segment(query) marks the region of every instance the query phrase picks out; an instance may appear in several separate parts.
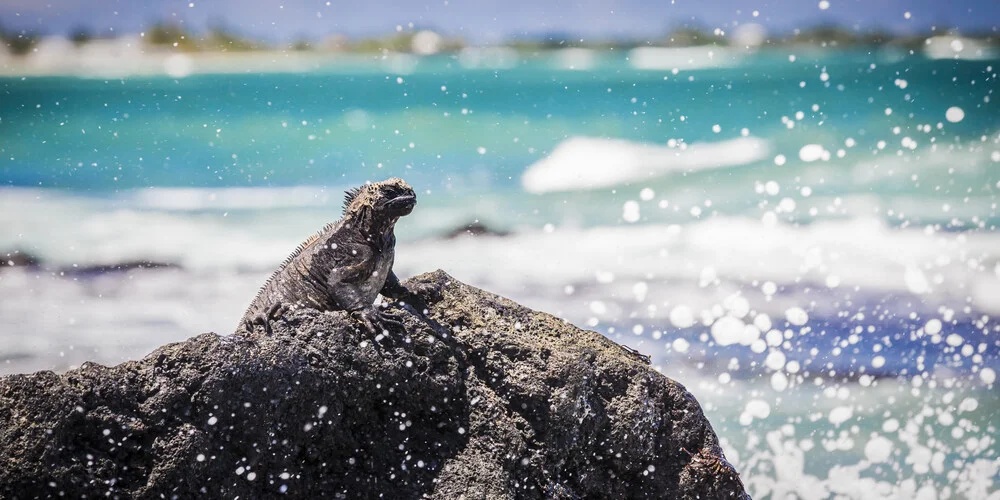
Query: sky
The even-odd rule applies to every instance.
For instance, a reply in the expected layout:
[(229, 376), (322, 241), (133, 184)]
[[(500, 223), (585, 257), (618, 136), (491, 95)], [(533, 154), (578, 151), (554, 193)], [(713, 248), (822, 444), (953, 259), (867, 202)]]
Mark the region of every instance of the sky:
[(221, 23), (237, 32), (259, 39), (285, 41), (303, 38), (316, 39), (338, 32), (354, 37), (380, 35), (400, 27), (432, 28), (448, 35), (485, 43), (516, 37), (532, 38), (551, 33), (573, 34), (592, 39), (658, 37), (678, 25), (695, 24), (710, 28), (731, 28), (736, 24), (755, 22), (776, 33), (828, 23), (864, 29), (877, 27), (900, 33), (924, 32), (931, 26), (951, 26), (967, 31), (997, 31), (1000, 24), (1000, 0), (573, 0), (282, 0), (264, 1), (242, 0), (0, 0), (0, 26), (10, 30), (26, 30), (43, 34), (67, 34), (81, 27), (98, 34), (137, 33), (162, 20), (180, 22), (194, 30), (202, 30), (208, 25)]

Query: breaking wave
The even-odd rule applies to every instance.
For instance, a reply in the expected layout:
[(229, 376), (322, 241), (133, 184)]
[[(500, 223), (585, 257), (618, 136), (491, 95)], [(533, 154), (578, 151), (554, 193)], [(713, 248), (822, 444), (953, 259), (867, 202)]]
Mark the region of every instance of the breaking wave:
[(526, 191), (533, 193), (595, 189), (646, 180), (670, 174), (721, 168), (750, 164), (765, 159), (770, 153), (770, 144), (763, 139), (748, 137), (709, 143), (686, 144), (672, 141), (667, 145), (647, 144), (618, 139), (575, 137), (558, 144), (549, 156), (529, 166), (522, 177), (522, 185)]

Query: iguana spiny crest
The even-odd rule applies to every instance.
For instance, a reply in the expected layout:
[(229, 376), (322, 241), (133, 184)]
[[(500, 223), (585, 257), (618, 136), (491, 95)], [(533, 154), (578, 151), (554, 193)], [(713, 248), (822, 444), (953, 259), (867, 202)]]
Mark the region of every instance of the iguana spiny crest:
[(415, 194), (412, 188), (403, 180), (399, 178), (392, 178), (376, 183), (369, 183), (346, 191), (344, 202), (344, 217), (352, 217), (356, 225), (362, 222), (373, 222), (372, 230), (389, 222), (393, 224), (401, 217), (409, 214), (415, 204)]

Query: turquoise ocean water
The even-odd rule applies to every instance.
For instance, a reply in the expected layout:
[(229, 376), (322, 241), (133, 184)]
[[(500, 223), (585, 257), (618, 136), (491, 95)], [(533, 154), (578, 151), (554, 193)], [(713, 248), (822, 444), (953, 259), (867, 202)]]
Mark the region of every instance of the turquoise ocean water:
[[(1000, 370), (1000, 243), (996, 198), (1000, 185), (1000, 110), (996, 103), (998, 59), (933, 59), (899, 49), (837, 51), (802, 47), (756, 52), (615, 53), (572, 50), (523, 56), (501, 51), (422, 58), (397, 56), (326, 63), (298, 72), (213, 72), (209, 66), (185, 77), (0, 77), (0, 251), (22, 250), (41, 259), (41, 267), (0, 272), (0, 372), (68, 368), (90, 358), (112, 364), (203, 331), (229, 332), (268, 272), (304, 237), (338, 216), (342, 189), (370, 180), (402, 176), (418, 191), (418, 209), (400, 222), (397, 273), (407, 276), (441, 267), (461, 279), (596, 330), (648, 353), (664, 373), (685, 383), (703, 404), (755, 497), (980, 498), (998, 494), (996, 370)], [(509, 235), (441, 239), (441, 235), (475, 220)], [(138, 260), (170, 263), (169, 268), (108, 274), (93, 268)]]

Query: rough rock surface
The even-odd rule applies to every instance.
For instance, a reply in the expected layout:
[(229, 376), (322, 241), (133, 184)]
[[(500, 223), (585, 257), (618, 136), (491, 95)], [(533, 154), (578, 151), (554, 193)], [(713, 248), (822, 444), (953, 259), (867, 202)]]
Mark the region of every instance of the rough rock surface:
[(748, 498), (736, 473), (725, 463), (703, 458), (720, 456), (717, 438), (696, 401), (681, 385), (653, 371), (647, 363), (602, 336), (461, 283), (440, 271), (412, 279), (438, 285), (439, 295), (427, 298), (431, 321), (403, 309), (407, 332), (393, 332), (379, 342), (364, 337), (344, 312), (298, 311), (275, 323), (272, 336), (259, 330), (246, 337), (205, 334), (160, 348), (141, 360), (110, 367), (88, 364), (62, 375), (46, 372), (0, 378), (0, 498), (88, 497), (133, 498), (266, 498), (280, 493), (301, 498), (605, 498)]

